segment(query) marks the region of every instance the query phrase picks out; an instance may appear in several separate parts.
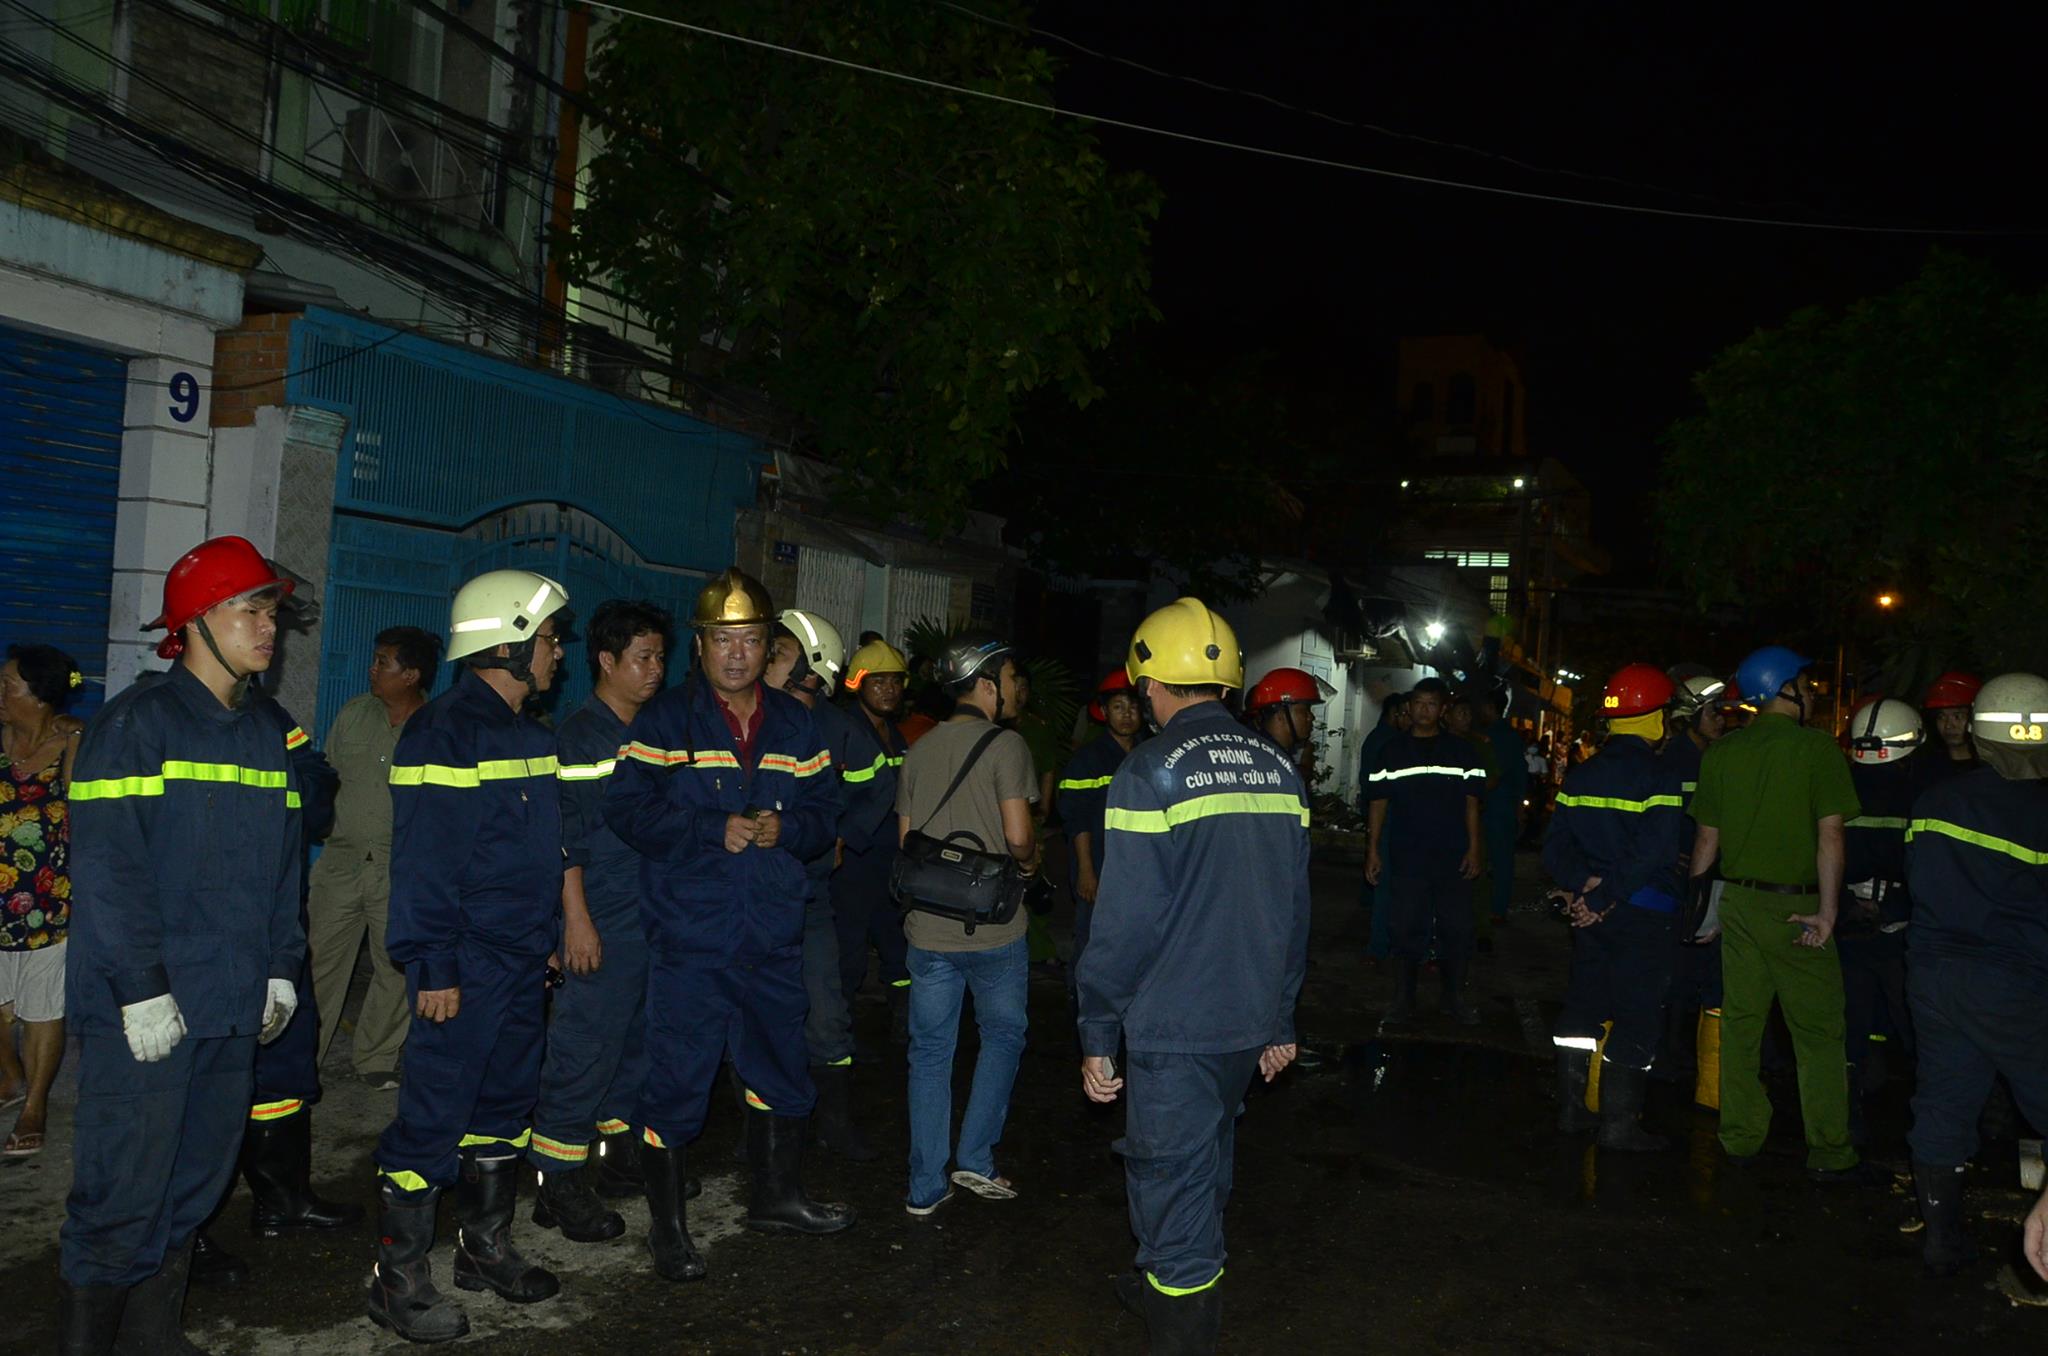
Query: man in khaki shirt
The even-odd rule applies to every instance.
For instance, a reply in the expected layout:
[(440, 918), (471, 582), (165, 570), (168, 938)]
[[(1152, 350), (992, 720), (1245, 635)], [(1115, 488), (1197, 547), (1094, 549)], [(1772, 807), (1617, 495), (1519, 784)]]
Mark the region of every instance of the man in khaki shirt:
[[(904, 918), (910, 976), (909, 1055), (910, 1180), (906, 1208), (914, 1216), (928, 1216), (952, 1197), (955, 1184), (993, 1201), (1014, 1198), (1015, 1186), (998, 1173), (994, 1160), (1025, 1040), (1028, 975), (1027, 919), (1023, 910), (1003, 925), (978, 926), (971, 935), (958, 920), (912, 909)], [(940, 840), (960, 831), (973, 835), (980, 850), (1010, 854), (1028, 871), (1036, 870), (1037, 842), (1030, 810), (1040, 785), (1031, 751), (1021, 734), (1007, 728), (996, 734), (950, 799), (943, 799), (969, 753), (992, 726), (1017, 710), (1017, 667), (1006, 642), (969, 635), (949, 645), (940, 672), (955, 701), (954, 714), (910, 747), (901, 770), (897, 802), (899, 836), (914, 829)], [(971, 988), (980, 1042), (972, 1088), (954, 1152), (951, 1130), (951, 1076), (963, 997)]]
[(308, 947), (320, 1020), (318, 1059), (323, 1062), (338, 1026), (361, 945), (367, 939), (374, 965), (354, 1030), (352, 1061), (358, 1076), (377, 1089), (397, 1088), (396, 1066), (410, 1024), (404, 973), (392, 965), (385, 950), (392, 820), (389, 778), (391, 757), (407, 719), (424, 705), (438, 666), (440, 639), (416, 627), (392, 627), (378, 634), (369, 673), (370, 690), (347, 703), (332, 722), (323, 749), (340, 778), (333, 829), (309, 878)]

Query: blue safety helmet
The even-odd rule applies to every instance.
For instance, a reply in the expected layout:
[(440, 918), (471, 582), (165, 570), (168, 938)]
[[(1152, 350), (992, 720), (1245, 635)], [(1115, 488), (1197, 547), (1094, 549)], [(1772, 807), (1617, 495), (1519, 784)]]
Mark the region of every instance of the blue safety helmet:
[(1801, 672), (1811, 667), (1814, 662), (1783, 646), (1773, 645), (1758, 649), (1744, 659), (1735, 672), (1733, 684), (1743, 701), (1760, 707), (1778, 696), (1785, 685), (1793, 682)]

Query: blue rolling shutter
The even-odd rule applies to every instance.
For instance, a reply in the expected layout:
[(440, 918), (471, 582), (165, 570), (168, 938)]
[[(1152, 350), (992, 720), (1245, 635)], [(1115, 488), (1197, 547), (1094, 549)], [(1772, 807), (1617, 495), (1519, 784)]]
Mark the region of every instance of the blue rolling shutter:
[(0, 326), (0, 580), (0, 644), (53, 644), (74, 657), (89, 680), (71, 710), (80, 715), (97, 708), (104, 698), (113, 553), (127, 365), (120, 357)]

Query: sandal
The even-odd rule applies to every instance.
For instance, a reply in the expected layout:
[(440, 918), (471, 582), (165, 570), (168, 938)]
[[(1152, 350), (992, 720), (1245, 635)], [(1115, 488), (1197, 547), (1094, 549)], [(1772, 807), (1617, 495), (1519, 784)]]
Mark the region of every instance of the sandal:
[(18, 1159), (30, 1157), (42, 1151), (45, 1144), (45, 1134), (41, 1132), (22, 1132), (16, 1131), (9, 1134), (0, 1150), (0, 1157), (11, 1159)]
[(1018, 1194), (1008, 1179), (998, 1176), (993, 1178), (967, 1170), (957, 1170), (951, 1174), (951, 1181), (958, 1186), (964, 1187), (985, 1200), (1013, 1200)]
[(0, 1094), (0, 1113), (24, 1103), (27, 1095), (27, 1086), (25, 1082), (21, 1087), (12, 1093)]

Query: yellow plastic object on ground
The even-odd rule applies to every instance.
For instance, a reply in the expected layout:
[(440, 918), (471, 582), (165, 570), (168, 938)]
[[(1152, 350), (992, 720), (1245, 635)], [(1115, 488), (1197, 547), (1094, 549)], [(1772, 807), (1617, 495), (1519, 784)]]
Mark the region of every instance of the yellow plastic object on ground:
[(1694, 1098), (1696, 1105), (1715, 1110), (1720, 1109), (1720, 1082), (1721, 1010), (1717, 1008), (1702, 1009), (1697, 1025), (1696, 1048), (1696, 1081)]

